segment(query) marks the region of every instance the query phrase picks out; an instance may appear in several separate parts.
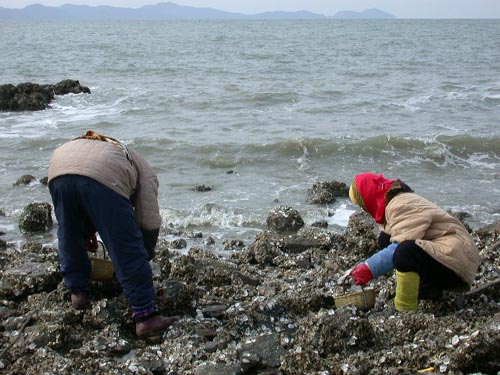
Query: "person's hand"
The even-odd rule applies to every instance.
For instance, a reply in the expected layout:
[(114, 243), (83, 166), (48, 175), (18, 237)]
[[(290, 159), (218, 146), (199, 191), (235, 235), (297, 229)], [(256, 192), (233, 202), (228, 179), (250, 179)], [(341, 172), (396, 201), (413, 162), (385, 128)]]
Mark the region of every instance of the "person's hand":
[(363, 286), (373, 279), (373, 275), (370, 269), (366, 263), (362, 263), (353, 268), (351, 272), (355, 284)]
[(92, 253), (96, 253), (98, 248), (98, 242), (96, 237), (96, 233), (93, 233), (84, 240), (85, 248), (85, 250)]

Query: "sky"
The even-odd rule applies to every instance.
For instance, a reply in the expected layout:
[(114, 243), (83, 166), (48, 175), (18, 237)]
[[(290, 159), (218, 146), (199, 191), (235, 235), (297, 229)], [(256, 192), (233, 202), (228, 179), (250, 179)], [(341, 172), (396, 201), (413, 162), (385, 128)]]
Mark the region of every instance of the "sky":
[(377, 8), (392, 14), (399, 18), (491, 18), (500, 19), (500, 0), (0, 0), (0, 7), (11, 8), (22, 8), (35, 3), (50, 6), (59, 6), (65, 4), (74, 4), (95, 6), (100, 5), (107, 5), (131, 8), (138, 8), (144, 5), (150, 5), (170, 1), (180, 5), (214, 8), (230, 12), (252, 14), (270, 11), (291, 11), (306, 10), (328, 16), (334, 15), (336, 12), (344, 10), (361, 11), (372, 8)]

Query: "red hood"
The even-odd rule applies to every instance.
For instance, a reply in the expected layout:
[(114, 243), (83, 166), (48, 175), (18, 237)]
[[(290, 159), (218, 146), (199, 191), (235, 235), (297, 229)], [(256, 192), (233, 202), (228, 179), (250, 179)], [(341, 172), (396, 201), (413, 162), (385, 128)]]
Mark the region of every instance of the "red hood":
[(356, 175), (355, 179), (356, 187), (364, 202), (365, 209), (375, 220), (378, 224), (385, 224), (386, 194), (394, 181), (385, 178), (382, 174), (378, 175), (373, 173), (364, 173)]

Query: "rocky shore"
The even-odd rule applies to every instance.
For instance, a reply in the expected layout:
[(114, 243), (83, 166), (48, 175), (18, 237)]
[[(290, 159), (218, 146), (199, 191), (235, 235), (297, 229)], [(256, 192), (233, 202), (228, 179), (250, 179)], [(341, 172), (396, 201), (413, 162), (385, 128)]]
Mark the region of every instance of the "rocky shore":
[[(239, 241), (222, 244), (213, 243), (209, 233), (188, 233), (179, 228), (163, 227), (153, 265), (158, 308), (164, 315), (179, 315), (183, 318), (161, 337), (146, 341), (137, 339), (127, 303), (116, 281), (93, 283), (92, 310), (83, 312), (73, 310), (59, 274), (57, 249), (34, 242), (24, 243), (20, 249), (0, 241), (0, 372), (7, 374), (192, 374), (196, 375), (307, 374), (415, 374), (419, 372), (453, 374), (498, 374), (500, 368), (500, 221), (472, 232), (482, 259), (474, 289), (461, 294), (446, 293), (441, 299), (420, 301), (417, 313), (396, 312), (393, 307), (395, 280), (393, 275), (383, 276), (371, 284), (376, 290), (376, 305), (368, 311), (351, 306), (336, 308), (334, 297), (346, 291), (350, 285), (338, 285), (337, 281), (352, 265), (372, 254), (376, 247), (377, 230), (372, 219), (360, 212), (352, 215), (345, 231), (332, 230), (324, 225), (305, 226), (298, 212), (291, 207), (279, 206), (269, 213), (267, 229), (256, 235), (254, 241), (246, 246)], [(50, 205), (41, 204), (28, 208), (20, 230), (48, 230)], [(323, 201), (319, 189), (339, 184), (322, 184), (312, 188), (309, 199), (319, 204)], [(207, 238), (205, 246), (185, 249), (191, 238)], [(174, 233), (177, 240), (166, 241)]]

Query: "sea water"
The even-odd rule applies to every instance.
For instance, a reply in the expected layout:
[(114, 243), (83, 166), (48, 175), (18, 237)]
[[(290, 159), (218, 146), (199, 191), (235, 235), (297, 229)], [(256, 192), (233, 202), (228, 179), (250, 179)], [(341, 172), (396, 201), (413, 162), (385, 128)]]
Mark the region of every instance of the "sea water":
[[(51, 202), (47, 187), (37, 182), (25, 187), (12, 185), (24, 173), (45, 178), (52, 149), (90, 129), (120, 139), (143, 155), (157, 172), (160, 184), (160, 204), (164, 225), (213, 237), (218, 248), (224, 239), (243, 239), (248, 245), (256, 233), (264, 228), (268, 212), (277, 205), (291, 206), (298, 210), (307, 224), (326, 219), (332, 228), (343, 228), (356, 207), (345, 198), (328, 205), (307, 204), (307, 192), (315, 183), (335, 180), (349, 184), (356, 173), (371, 171), (402, 179), (420, 194), (449, 210), (469, 212), (468, 224), (476, 228), (500, 219), (500, 20), (318, 20), (310, 21), (75, 21), (68, 22), (0, 21), (0, 83), (53, 83), (72, 78), (91, 89), (91, 94), (59, 96), (45, 111), (0, 113), (0, 210), (0, 230), (7, 241), (20, 242), (33, 238), (19, 232), (18, 221), (23, 208), (30, 202)], [(55, 229), (35, 238), (47, 243), (55, 243)], [(192, 189), (197, 184), (212, 185), (210, 192), (197, 192)]]

